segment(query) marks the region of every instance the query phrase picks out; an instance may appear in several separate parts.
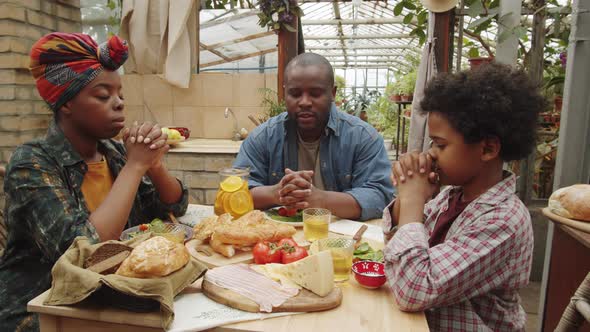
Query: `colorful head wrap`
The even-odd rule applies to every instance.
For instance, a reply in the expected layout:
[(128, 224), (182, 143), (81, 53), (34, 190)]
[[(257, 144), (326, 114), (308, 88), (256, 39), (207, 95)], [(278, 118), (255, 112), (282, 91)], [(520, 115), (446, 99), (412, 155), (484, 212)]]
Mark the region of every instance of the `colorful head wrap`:
[(41, 97), (48, 103), (51, 109), (55, 112), (75, 96), (98, 75), (105, 69), (116, 70), (124, 63), (128, 56), (127, 42), (114, 35), (105, 43), (98, 45), (89, 35), (78, 33), (63, 33), (55, 32), (44, 36), (32, 46), (30, 68), (32, 74), (36, 81), (37, 88)]

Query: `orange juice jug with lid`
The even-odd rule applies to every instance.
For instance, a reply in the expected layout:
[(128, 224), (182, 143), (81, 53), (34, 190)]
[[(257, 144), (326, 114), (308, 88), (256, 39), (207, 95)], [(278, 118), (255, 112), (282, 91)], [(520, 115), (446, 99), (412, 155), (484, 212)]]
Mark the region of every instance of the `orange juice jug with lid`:
[(252, 197), (248, 187), (249, 168), (224, 168), (219, 172), (220, 178), (220, 183), (214, 205), (214, 211), (217, 216), (226, 213), (230, 213), (235, 219), (253, 210), (254, 209)]

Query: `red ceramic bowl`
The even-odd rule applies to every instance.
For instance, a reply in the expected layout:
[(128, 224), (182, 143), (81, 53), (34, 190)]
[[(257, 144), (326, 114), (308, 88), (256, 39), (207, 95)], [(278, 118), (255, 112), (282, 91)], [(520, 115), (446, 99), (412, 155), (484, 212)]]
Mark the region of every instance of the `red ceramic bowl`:
[(360, 261), (353, 264), (352, 269), (355, 278), (359, 284), (364, 287), (372, 289), (381, 287), (385, 283), (386, 279), (384, 272), (384, 264), (379, 262), (367, 261)]
[(181, 135), (186, 139), (188, 139), (190, 136), (190, 130), (188, 128), (184, 127), (168, 127), (169, 129), (173, 129), (178, 130)]

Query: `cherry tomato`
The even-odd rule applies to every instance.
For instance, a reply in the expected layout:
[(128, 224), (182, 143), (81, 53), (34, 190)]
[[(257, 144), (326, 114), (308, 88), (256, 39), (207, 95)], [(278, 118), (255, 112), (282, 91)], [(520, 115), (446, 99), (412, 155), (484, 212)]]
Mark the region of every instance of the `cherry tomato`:
[(142, 231), (147, 231), (149, 228), (150, 227), (146, 224), (143, 224), (139, 225), (139, 230)]
[(278, 214), (281, 216), (287, 216), (287, 209), (283, 207), (280, 207), (278, 210)]
[(291, 217), (291, 216), (295, 216), (297, 213), (298, 212), (297, 209), (293, 208), (294, 209), (286, 209), (286, 216)]
[(298, 244), (291, 238), (283, 238), (285, 239), (281, 239), (277, 244), (278, 247), (282, 249), (285, 248), (298, 246)]
[(282, 253), (281, 263), (286, 264), (297, 261), (308, 256), (308, 253), (306, 249), (302, 247), (296, 246), (295, 247), (291, 247), (287, 250), (288, 249), (281, 249)]
[(282, 258), (282, 252), (275, 243), (264, 241), (256, 244), (252, 251), (255, 263), (258, 264), (276, 263), (280, 263)]

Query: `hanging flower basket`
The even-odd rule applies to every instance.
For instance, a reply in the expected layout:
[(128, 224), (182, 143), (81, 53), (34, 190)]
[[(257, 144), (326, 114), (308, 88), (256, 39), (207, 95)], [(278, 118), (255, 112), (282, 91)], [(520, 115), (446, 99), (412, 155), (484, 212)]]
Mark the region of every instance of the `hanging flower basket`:
[(304, 15), (302, 9), (297, 4), (297, 0), (262, 0), (259, 2), (260, 8), (260, 13), (258, 14), (259, 20), (258, 24), (262, 27), (274, 30), (277, 34), (281, 29), (285, 29), (291, 32), (296, 32), (296, 28), (293, 23), (295, 17), (300, 17)]

